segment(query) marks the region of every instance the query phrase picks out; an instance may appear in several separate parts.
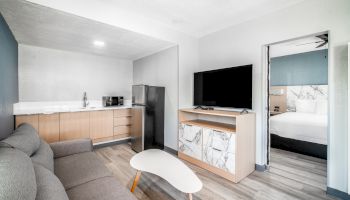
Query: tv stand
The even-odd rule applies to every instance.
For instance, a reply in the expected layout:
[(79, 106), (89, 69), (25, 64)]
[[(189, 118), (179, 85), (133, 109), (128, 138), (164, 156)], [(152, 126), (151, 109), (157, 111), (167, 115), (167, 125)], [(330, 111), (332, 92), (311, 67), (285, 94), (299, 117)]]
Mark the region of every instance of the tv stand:
[(239, 112), (220, 110), (181, 109), (179, 109), (178, 157), (218, 175), (233, 182), (237, 183), (255, 170), (255, 113), (251, 112), (243, 115)]

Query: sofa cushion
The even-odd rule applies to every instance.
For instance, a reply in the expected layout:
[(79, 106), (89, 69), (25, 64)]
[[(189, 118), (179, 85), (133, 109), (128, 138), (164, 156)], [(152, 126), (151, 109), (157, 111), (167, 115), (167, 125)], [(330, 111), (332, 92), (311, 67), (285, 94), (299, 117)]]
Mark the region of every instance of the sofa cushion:
[(54, 163), (53, 152), (50, 147), (50, 145), (45, 142), (45, 141), (41, 139), (40, 145), (38, 150), (31, 156), (33, 163), (41, 165), (52, 172), (54, 172)]
[(6, 148), (2, 147), (0, 150), (0, 199), (33, 200), (35, 199), (36, 195), (37, 188), (34, 170), (31, 160), (26, 154), (20, 151), (13, 148)]
[(23, 123), (14, 131), (15, 132), (1, 142), (6, 143), (19, 150), (20, 150), (30, 156), (35, 152), (36, 152), (40, 145), (40, 139), (37, 132), (31, 125), (24, 123)]
[(91, 152), (93, 149), (92, 140), (87, 138), (83, 139), (78, 139), (68, 140), (57, 142), (51, 143), (50, 146), (53, 151), (54, 155), (54, 158), (56, 158), (68, 156), (74, 154), (76, 154), (86, 152)]
[(111, 172), (105, 167), (103, 163), (94, 152), (84, 152), (86, 153), (75, 154), (68, 156), (55, 159), (54, 164), (54, 170), (56, 175), (60, 180), (65, 188), (67, 190), (73, 187), (102, 177), (111, 176)]
[(78, 186), (71, 189), (67, 190), (67, 194), (68, 194), (70, 200), (112, 200), (110, 199), (117, 200), (136, 200), (136, 199), (130, 191), (123, 185), (113, 177), (103, 177), (105, 178), (100, 178)]
[(40, 165), (34, 164), (35, 175), (36, 177), (37, 189), (36, 200), (68, 200), (68, 197), (66, 192), (62, 184), (56, 176), (50, 171), (44, 167)]

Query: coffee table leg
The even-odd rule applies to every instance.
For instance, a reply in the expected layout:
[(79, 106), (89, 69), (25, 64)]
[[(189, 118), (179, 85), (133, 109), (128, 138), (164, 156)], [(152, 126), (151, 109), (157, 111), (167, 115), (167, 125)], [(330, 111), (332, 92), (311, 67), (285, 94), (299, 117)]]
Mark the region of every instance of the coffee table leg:
[(141, 175), (141, 171), (138, 170), (135, 177), (132, 187), (130, 191), (133, 193), (137, 185)]
[(192, 200), (192, 194), (191, 193), (187, 194), (189, 195), (189, 200)]

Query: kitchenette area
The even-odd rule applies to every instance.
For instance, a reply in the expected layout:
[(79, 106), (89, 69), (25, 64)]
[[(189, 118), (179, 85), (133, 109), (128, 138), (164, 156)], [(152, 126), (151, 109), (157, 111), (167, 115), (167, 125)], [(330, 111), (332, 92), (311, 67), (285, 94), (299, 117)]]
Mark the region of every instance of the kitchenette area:
[(49, 102), (22, 102), (14, 104), (14, 109), (15, 121), (16, 127), (22, 123), (29, 123), (37, 130), (41, 138), (42, 138), (49, 143), (60, 141), (82, 138), (91, 138), (94, 144), (98, 144), (107, 142), (111, 142), (121, 140), (126, 140), (130, 138), (131, 120), (131, 100), (127, 100), (119, 105), (106, 106), (102, 101), (90, 101), (87, 105), (82, 101), (71, 101)]
[[(104, 49), (110, 53), (110, 48), (116, 48), (116, 46), (106, 42), (105, 47), (90, 47), (98, 52), (86, 52), (82, 50), (58, 49), (22, 44), (18, 44), (18, 102), (13, 104), (13, 113), (16, 128), (23, 123), (29, 123), (37, 130), (41, 138), (50, 143), (82, 138), (91, 138), (95, 146), (103, 146), (126, 142), (130, 143), (132, 149), (138, 152), (148, 148), (162, 148), (166, 146), (173, 149), (177, 149), (177, 117), (178, 103), (177, 94), (178, 90), (177, 77), (173, 75), (178, 73), (178, 50), (176, 46), (161, 51), (144, 57), (121, 55), (121, 53), (105, 54)], [(133, 90), (135, 85), (147, 85), (150, 93), (146, 93), (146, 89)], [(119, 97), (112, 105), (107, 105), (108, 100), (103, 97)], [(158, 96), (156, 86), (161, 87), (161, 98)], [(151, 50), (144, 49), (142, 54), (149, 54)], [(163, 45), (173, 45), (168, 42)], [(131, 102), (135, 100), (140, 100), (140, 102)], [(158, 104), (162, 108), (157, 110)], [(153, 73), (157, 70), (161, 73)], [(135, 98), (138, 94), (140, 98)], [(126, 53), (130, 50), (121, 52)]]

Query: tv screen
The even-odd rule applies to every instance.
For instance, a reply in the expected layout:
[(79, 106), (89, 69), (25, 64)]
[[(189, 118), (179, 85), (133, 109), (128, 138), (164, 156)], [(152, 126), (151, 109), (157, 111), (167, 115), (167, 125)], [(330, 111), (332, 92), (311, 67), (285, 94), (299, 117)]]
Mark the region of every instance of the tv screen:
[(230, 108), (241, 108), (252, 109), (252, 65), (246, 65), (244, 66), (234, 67), (208, 71), (194, 73), (194, 105), (198, 106), (229, 107)]

